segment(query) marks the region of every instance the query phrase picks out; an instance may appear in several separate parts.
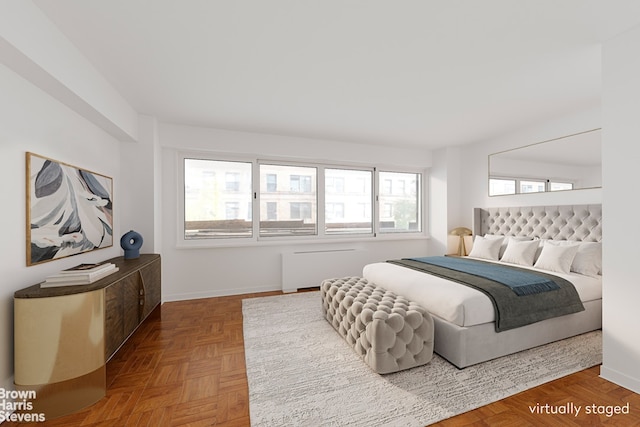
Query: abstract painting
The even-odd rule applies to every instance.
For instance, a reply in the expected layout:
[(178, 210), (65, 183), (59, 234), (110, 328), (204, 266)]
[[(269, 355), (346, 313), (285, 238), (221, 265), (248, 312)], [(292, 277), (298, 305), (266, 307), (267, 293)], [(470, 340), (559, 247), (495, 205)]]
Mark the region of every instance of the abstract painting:
[(33, 265), (102, 248), (113, 246), (113, 187), (112, 178), (82, 169), (31, 153), (26, 153), (27, 189), (27, 265)]

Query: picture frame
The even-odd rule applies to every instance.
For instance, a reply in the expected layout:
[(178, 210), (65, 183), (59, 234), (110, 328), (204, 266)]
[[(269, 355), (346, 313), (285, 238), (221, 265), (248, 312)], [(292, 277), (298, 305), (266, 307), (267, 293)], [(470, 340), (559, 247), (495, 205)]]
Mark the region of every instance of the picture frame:
[(113, 178), (30, 152), (26, 152), (26, 264), (30, 266), (95, 250), (113, 246)]

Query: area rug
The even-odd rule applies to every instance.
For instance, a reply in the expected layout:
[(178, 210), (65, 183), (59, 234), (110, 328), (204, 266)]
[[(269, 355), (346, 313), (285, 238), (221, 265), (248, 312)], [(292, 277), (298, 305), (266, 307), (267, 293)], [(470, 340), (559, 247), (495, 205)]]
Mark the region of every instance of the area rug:
[(427, 365), (396, 373), (381, 376), (370, 370), (322, 316), (320, 292), (309, 292), (243, 300), (243, 317), (245, 352), (249, 391), (251, 426), (425, 426), (504, 398), (530, 388), (601, 363), (601, 332), (597, 331), (490, 361), (460, 370), (437, 355)]

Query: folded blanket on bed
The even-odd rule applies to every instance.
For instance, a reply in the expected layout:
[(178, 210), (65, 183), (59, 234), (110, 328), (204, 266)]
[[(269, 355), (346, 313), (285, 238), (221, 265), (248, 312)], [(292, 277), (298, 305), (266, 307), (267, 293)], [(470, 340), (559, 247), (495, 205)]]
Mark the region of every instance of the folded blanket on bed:
[[(486, 294), (492, 302), (495, 312), (495, 330), (499, 332), (519, 327), (546, 319), (583, 311), (584, 307), (574, 286), (566, 279), (543, 272), (536, 272), (512, 266), (500, 265), (482, 261), (457, 258), (455, 264), (468, 263), (479, 263), (487, 266), (487, 269), (498, 268), (513, 269), (515, 273), (522, 273), (533, 274), (555, 283), (558, 288), (543, 292), (518, 295), (514, 292), (513, 288), (490, 278), (480, 276), (467, 272), (449, 268), (437, 264), (448, 264), (434, 259), (432, 263), (420, 261), (416, 259), (389, 260), (388, 262), (444, 278), (476, 289)], [(445, 258), (443, 257), (426, 257), (430, 258)]]
[(535, 273), (517, 268), (460, 258), (439, 256), (432, 257), (410, 258), (412, 260), (435, 265), (489, 279), (509, 287), (517, 295), (521, 296), (559, 289), (559, 287), (554, 281), (547, 277), (539, 275)]

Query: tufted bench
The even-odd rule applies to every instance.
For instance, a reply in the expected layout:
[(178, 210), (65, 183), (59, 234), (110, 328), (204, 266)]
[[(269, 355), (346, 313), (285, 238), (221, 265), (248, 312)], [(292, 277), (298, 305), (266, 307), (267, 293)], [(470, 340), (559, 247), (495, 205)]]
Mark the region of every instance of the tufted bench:
[(324, 317), (374, 372), (382, 374), (399, 371), (428, 363), (433, 357), (433, 338), (434, 324), (431, 315), (421, 306), (382, 288), (359, 276), (324, 280), (321, 285), (322, 307)]

